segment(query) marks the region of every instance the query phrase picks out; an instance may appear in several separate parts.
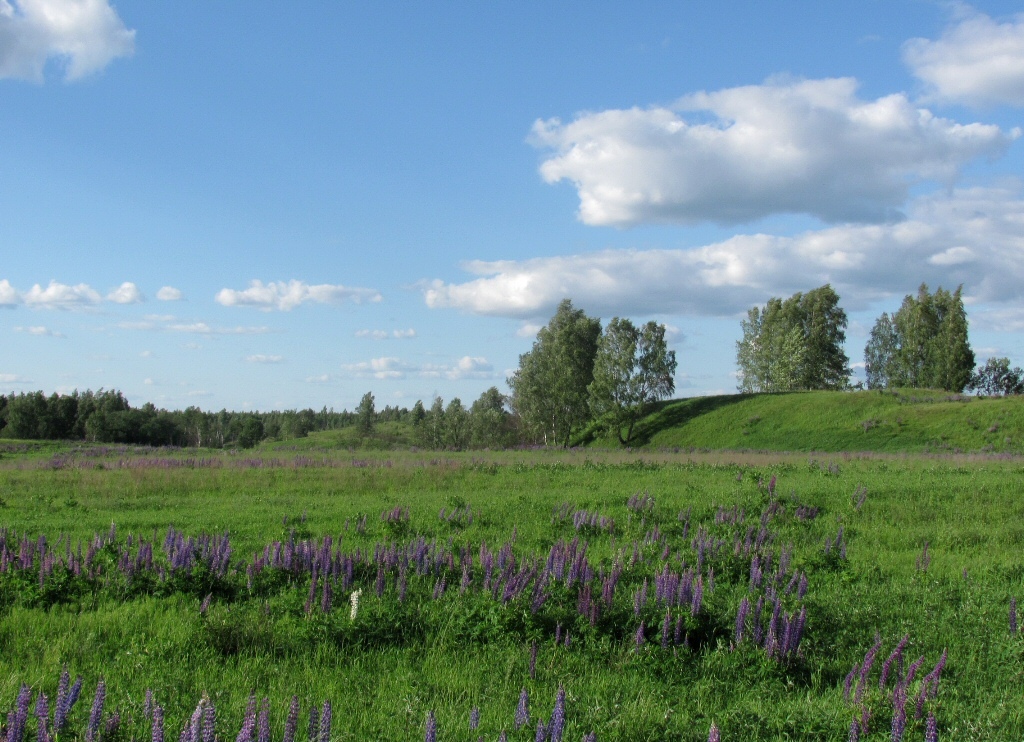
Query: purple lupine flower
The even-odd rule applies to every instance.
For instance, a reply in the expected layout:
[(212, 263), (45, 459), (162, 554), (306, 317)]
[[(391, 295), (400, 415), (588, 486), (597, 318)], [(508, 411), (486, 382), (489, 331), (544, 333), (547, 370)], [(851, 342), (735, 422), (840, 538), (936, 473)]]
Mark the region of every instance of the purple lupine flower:
[(528, 705), (529, 699), (527, 690), (524, 687), (521, 691), (514, 719), (515, 729), (518, 730), (529, 723), (529, 712)]
[(10, 742), (22, 742), (22, 739), (29, 713), (29, 707), (31, 699), (31, 689), (28, 685), (22, 684), (16, 702), (15, 708), (8, 717), (8, 733), (7, 740)]
[(859, 742), (859, 729), (858, 720), (856, 716), (852, 717), (848, 738), (848, 742)]
[(845, 678), (843, 696), (845, 701), (849, 702), (852, 688), (853, 678), (859, 674), (860, 666), (855, 664), (854, 666)]
[(37, 738), (38, 742), (49, 742), (50, 737), (47, 730), (49, 714), (49, 703), (46, 695), (40, 692), (38, 696), (35, 711), (35, 715), (38, 721), (38, 727)]
[(906, 719), (905, 697), (904, 699), (905, 691), (901, 688), (897, 688), (894, 694), (893, 702), (894, 704), (894, 712), (891, 725), (891, 736), (892, 742), (901, 742), (905, 729), (907, 718)]
[(546, 742), (549, 738), (549, 733), (547, 728), (543, 721), (544, 720), (538, 720), (534, 742)]
[(332, 722), (332, 707), (329, 700), (325, 700), (322, 708), (320, 722), (320, 742), (329, 742)]
[(597, 742), (597, 736), (595, 732), (591, 731), (583, 737), (583, 742)]
[(308, 730), (308, 742), (319, 742), (319, 716), (317, 708), (315, 706), (310, 709), (310, 712)]
[(663, 622), (661, 634), (661, 648), (665, 651), (668, 647), (669, 637), (672, 626), (670, 610), (669, 612), (667, 609)]
[(164, 709), (158, 705), (153, 708), (152, 727), (152, 733), (151, 738), (152, 742), (164, 742)]
[(634, 639), (636, 651), (639, 652), (646, 640), (645, 635), (645, 624), (641, 620), (635, 634)]
[(565, 690), (561, 685), (557, 692), (555, 705), (553, 711), (548, 727), (548, 734), (551, 742), (561, 742), (565, 724)]
[(508, 742), (507, 738), (507, 734), (505, 730), (501, 730), (503, 731), (499, 734), (498, 742)]
[(87, 742), (94, 742), (97, 738), (103, 710), (106, 690), (104, 681), (101, 678), (98, 683), (86, 731), (86, 738)]
[(746, 596), (741, 601), (737, 615), (734, 634), (734, 643), (737, 647), (742, 643), (746, 621), (750, 608), (750, 602)]
[(208, 593), (203, 600), (200, 605), (199, 611), (200, 615), (205, 615), (209, 608), (212, 598), (212, 593)]
[(909, 634), (905, 634), (889, 657), (882, 666), (881, 675), (879, 683), (879, 688), (884, 689), (891, 668), (893, 663), (898, 661), (902, 658), (902, 653), (909, 641)]
[(59, 704), (55, 712), (54, 729), (55, 733), (60, 733), (64, 728), (67, 722), (67, 717), (70, 711), (79, 698), (83, 683), (82, 677), (78, 676), (67, 692), (63, 704)]
[(256, 725), (256, 699), (255, 694), (250, 694), (244, 714), (243, 719), (243, 724), (236, 738), (236, 742), (253, 742)]
[(708, 742), (720, 742), (720, 733), (718, 727), (713, 723), (712, 723), (709, 731)]
[(265, 697), (261, 700), (257, 721), (257, 731), (256, 742), (270, 742), (271, 736), (269, 721), (269, 699)]
[(207, 700), (202, 716), (202, 734), (201, 736), (202, 742), (215, 742), (216, 715), (216, 711), (212, 702)]
[(428, 712), (426, 721), (425, 742), (436, 742), (437, 728), (434, 712), (432, 710)]
[(473, 707), (470, 712), (469, 717), (469, 730), (475, 730), (479, 727), (480, 719), (480, 712), (478, 707)]
[(289, 708), (285, 728), (283, 742), (295, 742), (297, 730), (299, 713), (300, 709), (298, 696), (293, 695)]
[(937, 721), (933, 713), (929, 713), (926, 724), (925, 742), (938, 742), (938, 732)]
[(1011, 597), (1009, 605), (1009, 626), (1011, 634), (1016, 634), (1018, 630), (1017, 619), (1017, 606), (1015, 597)]

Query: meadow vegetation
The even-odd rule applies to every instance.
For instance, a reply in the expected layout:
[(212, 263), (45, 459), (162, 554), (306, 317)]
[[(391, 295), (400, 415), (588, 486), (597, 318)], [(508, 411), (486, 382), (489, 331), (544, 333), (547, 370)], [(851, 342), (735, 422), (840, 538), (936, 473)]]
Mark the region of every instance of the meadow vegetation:
[[(60, 738), (122, 740), (150, 738), (158, 705), (165, 734), (201, 737), (206, 710), (214, 706), (218, 738), (261, 739), (263, 724), (272, 738), (306, 739), (307, 712), (331, 723), (328, 739), (531, 739), (543, 723), (549, 739), (706, 740), (713, 723), (724, 740), (741, 739), (925, 739), (931, 722), (942, 739), (1018, 739), (1024, 736), (1024, 642), (1011, 618), (1011, 600), (1023, 597), (1024, 461), (1004, 454), (942, 455), (713, 452), (650, 448), (641, 452), (589, 449), (451, 453), (316, 448), (313, 437), (245, 452), (4, 443), (0, 463), (0, 708), (17, 710), (20, 697), (59, 699), (62, 667), (84, 684)], [(30, 712), (18, 734), (36, 735), (37, 718)], [(302, 710), (302, 732), (295, 736), (292, 696)], [(96, 715), (93, 692), (102, 678), (105, 696)]]

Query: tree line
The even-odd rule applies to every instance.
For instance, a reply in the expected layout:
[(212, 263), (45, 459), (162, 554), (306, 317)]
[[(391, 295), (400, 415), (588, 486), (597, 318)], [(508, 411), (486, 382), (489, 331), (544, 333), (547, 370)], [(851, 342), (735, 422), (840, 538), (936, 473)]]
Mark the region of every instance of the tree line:
[[(931, 388), (953, 392), (974, 391), (989, 395), (1024, 394), (1024, 370), (1011, 366), (1008, 358), (991, 358), (977, 370), (968, 335), (968, 321), (963, 301), (962, 285), (951, 292), (940, 287), (933, 292), (923, 283), (916, 295), (906, 295), (899, 309), (891, 315), (884, 312), (875, 322), (864, 351), (866, 383), (868, 389), (903, 388)], [(833, 288), (827, 284), (806, 293), (797, 293), (787, 299), (771, 298), (764, 307), (753, 307), (741, 323), (742, 337), (737, 343), (738, 388), (743, 392), (770, 392), (852, 388), (850, 362), (843, 348), (848, 319)]]

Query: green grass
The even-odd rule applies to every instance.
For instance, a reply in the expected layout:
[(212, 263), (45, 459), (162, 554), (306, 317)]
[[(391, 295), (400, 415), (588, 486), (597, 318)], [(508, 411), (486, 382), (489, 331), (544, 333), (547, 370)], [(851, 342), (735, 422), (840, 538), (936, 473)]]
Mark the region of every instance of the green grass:
[[(436, 712), (442, 740), (494, 739), (511, 724), (520, 688), (529, 689), (534, 721), (550, 714), (559, 685), (568, 691), (568, 741), (592, 730), (603, 740), (705, 740), (712, 720), (727, 740), (846, 739), (854, 706), (843, 701), (842, 680), (879, 634), (884, 642), (867, 697), (874, 714), (870, 739), (887, 739), (891, 707), (877, 687), (878, 668), (903, 634), (911, 634), (908, 661), (925, 656), (924, 675), (947, 649), (949, 658), (934, 709), (944, 741), (1024, 738), (1024, 637), (1008, 634), (1008, 598), (1024, 598), (1024, 462), (970, 457), (646, 453), (590, 450), (449, 454), (317, 452), (319, 466), (250, 468), (242, 462), (255, 454), (202, 453), (223, 464), (222, 468), (117, 468), (133, 456), (79, 457), (77, 466), (50, 470), (48, 452), (5, 455), (0, 463), (0, 525), (34, 536), (88, 538), (116, 523), (122, 540), (128, 532), (161, 540), (169, 524), (190, 534), (230, 532), (237, 563), (296, 526), (302, 536), (340, 538), (343, 550), (368, 549), (403, 532), (381, 521), (381, 512), (408, 505), (412, 519), (401, 540), (421, 535), (445, 544), (498, 547), (516, 533), (514, 552), (519, 558), (546, 554), (552, 543), (576, 535), (570, 523), (553, 521), (552, 511), (564, 502), (615, 518), (616, 534), (589, 533), (589, 559), (606, 570), (657, 524), (673, 553), (695, 561), (691, 539), (700, 524), (728, 544), (715, 564), (715, 581), (695, 650), (661, 651), (655, 626), (641, 652), (633, 647), (632, 590), (661, 568), (660, 545), (639, 550), (647, 560), (625, 572), (614, 622), (595, 631), (575, 619), (575, 593), (558, 593), (536, 618), (523, 607), (451, 590), (438, 602), (429, 598), (433, 579), (412, 580), (408, 602), (373, 595), (373, 577), (360, 578), (364, 593), (358, 622), (349, 622), (345, 594), (329, 616), (303, 612), (309, 580), (249, 594), (243, 581), (200, 616), (200, 591), (125, 595), (116, 579), (88, 594), (42, 608), (26, 586), (0, 588), (0, 711), (11, 708), (21, 682), (43, 689), (53, 698), (61, 665), (85, 676), (86, 690), (73, 715), (77, 730), (83, 728), (96, 680), (106, 678), (109, 704), (132, 714), (122, 738), (147, 735), (138, 713), (147, 687), (168, 710), (168, 735), (176, 735), (204, 692), (216, 703), (222, 739), (237, 732), (249, 692), (270, 698), (275, 739), (280, 739), (287, 700), (296, 693), (306, 706), (328, 698), (334, 703), (334, 740), (422, 739), (426, 712)], [(784, 545), (793, 545), (793, 566), (809, 575), (807, 631), (800, 660), (781, 665), (746, 643), (733, 652), (728, 646), (737, 607), (748, 591), (749, 561), (731, 557), (733, 539), (758, 523), (772, 475), (785, 511), (772, 521), (774, 560)], [(438, 510), (471, 504), (475, 522), (462, 528), (438, 521)], [(821, 545), (843, 526), (848, 542), (847, 561), (824, 557)], [(648, 492), (657, 504), (643, 522), (625, 504), (633, 493)], [(745, 508), (742, 525), (715, 522), (719, 506)], [(555, 620), (571, 625), (571, 647), (553, 646)], [(528, 676), (529, 642), (540, 641), (536, 678)], [(799, 504), (820, 509), (816, 519), (800, 521), (792, 515)], [(471, 734), (466, 721), (473, 705), (481, 708), (481, 730)], [(913, 720), (913, 700), (907, 739), (923, 739), (923, 722)], [(933, 558), (926, 572), (915, 567), (925, 541)], [(691, 534), (684, 539), (677, 513), (690, 508)], [(851, 499), (860, 485), (869, 492), (860, 512)], [(512, 740), (533, 739), (533, 727), (509, 735)], [(359, 516), (368, 516), (365, 534), (353, 527)], [(287, 462), (287, 449), (262, 452)], [(661, 613), (649, 609), (644, 619), (656, 623)]]
[[(661, 404), (656, 411), (637, 424), (634, 447), (675, 447), (742, 450), (850, 452), (967, 452), (1024, 453), (1024, 397), (998, 398), (963, 397), (925, 390), (828, 392), (803, 392), (751, 395), (730, 395), (679, 400)], [(613, 437), (597, 439), (601, 446), (618, 446)]]

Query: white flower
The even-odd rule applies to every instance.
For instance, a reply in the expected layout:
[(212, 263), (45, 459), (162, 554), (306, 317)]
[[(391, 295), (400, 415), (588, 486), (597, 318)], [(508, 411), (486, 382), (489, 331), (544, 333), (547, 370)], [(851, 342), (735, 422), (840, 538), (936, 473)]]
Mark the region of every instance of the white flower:
[(358, 611), (359, 601), (362, 591), (360, 588), (359, 590), (353, 591), (350, 597), (351, 608), (350, 613), (350, 620), (355, 621)]

